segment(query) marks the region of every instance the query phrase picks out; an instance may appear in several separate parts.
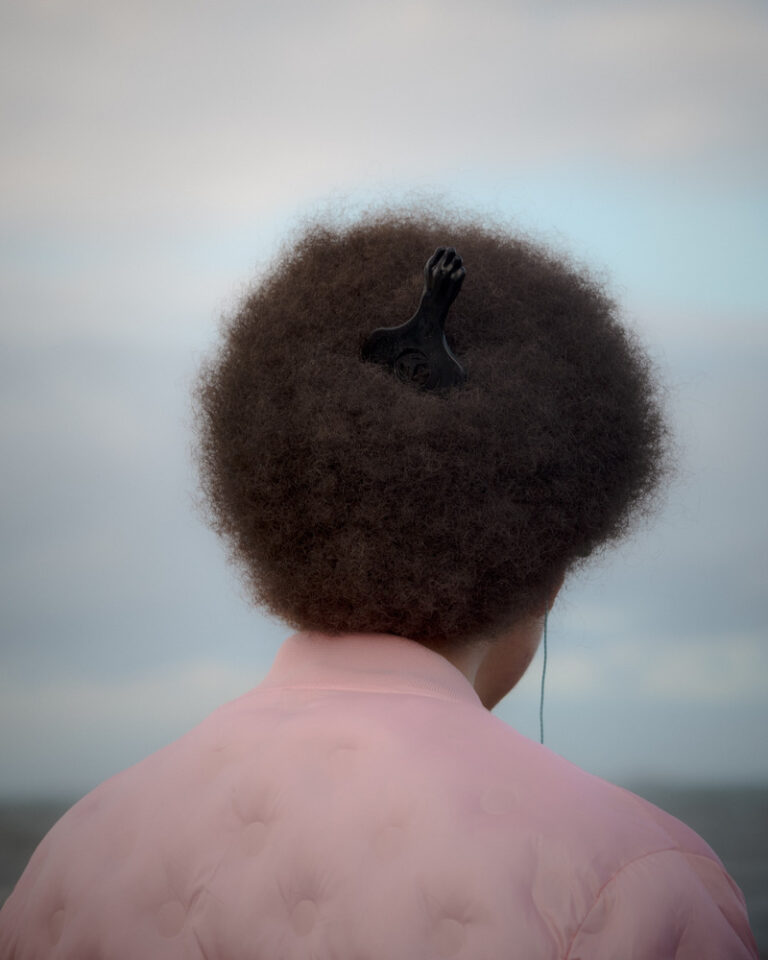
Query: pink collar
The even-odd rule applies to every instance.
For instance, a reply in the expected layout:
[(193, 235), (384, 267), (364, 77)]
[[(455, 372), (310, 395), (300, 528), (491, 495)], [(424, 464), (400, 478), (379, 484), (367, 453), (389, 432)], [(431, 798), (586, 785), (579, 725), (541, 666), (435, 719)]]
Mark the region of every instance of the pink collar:
[(286, 639), (278, 651), (272, 666), (260, 686), (407, 693), (464, 702), (483, 707), (480, 698), (465, 675), (444, 657), (413, 640), (391, 634), (377, 633), (352, 633), (333, 635), (307, 631), (297, 633)]

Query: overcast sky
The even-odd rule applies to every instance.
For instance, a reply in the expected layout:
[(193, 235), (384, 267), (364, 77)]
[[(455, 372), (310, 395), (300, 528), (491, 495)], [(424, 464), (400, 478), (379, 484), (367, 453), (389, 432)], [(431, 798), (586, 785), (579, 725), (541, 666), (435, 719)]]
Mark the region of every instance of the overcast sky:
[[(549, 748), (611, 780), (768, 781), (766, 481), (768, 189), (768, 9), (763, 2), (514, 3), (509, 0), (292, 3), (21, 0), (0, 5), (2, 116), (0, 231), (2, 497), (0, 715), (0, 796), (51, 793), (75, 797), (186, 732), (218, 706), (257, 685), (290, 629), (249, 608), (220, 546), (195, 513), (196, 482), (191, 457), (190, 384), (224, 314), (304, 214), (426, 193), (506, 219), (520, 230), (575, 256), (603, 275), (662, 372), (681, 457), (681, 471), (656, 519), (565, 587), (549, 622), (544, 738)], [(494, 712), (537, 740), (541, 650), (525, 678)]]

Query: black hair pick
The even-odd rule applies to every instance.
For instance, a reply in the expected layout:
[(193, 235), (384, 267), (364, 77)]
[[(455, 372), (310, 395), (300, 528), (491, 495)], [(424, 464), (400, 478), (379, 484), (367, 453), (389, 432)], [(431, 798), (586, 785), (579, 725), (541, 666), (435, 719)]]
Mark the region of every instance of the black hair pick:
[(466, 373), (448, 346), (444, 333), (445, 320), (451, 305), (458, 295), (466, 273), (461, 258), (452, 247), (438, 247), (425, 266), (425, 283), (419, 307), (412, 318), (400, 326), (379, 328), (373, 331), (362, 345), (363, 360), (387, 365), (399, 380), (430, 390), (453, 387), (466, 381)]

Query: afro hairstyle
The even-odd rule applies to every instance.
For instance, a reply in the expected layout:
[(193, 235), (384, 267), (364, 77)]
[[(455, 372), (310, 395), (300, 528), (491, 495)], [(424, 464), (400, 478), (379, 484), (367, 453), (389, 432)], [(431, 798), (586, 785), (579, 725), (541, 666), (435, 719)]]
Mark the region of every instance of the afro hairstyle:
[[(566, 257), (476, 217), (409, 210), (374, 210), (347, 224), (324, 218), (305, 225), (225, 320), (214, 353), (204, 362), (195, 385), (196, 452), (209, 523), (223, 537), (255, 603), (296, 629), (336, 635), (345, 632), (390, 633), (444, 650), (491, 638), (545, 609), (547, 598), (566, 573), (604, 546), (626, 535), (634, 519), (649, 513), (668, 466), (668, 433), (653, 365), (600, 283)], [(375, 328), (402, 325), (416, 310), (422, 289), (424, 264), (438, 246), (451, 245), (462, 256), (468, 275), (446, 322), (446, 342), (467, 373), (466, 383), (447, 391), (425, 391), (397, 379), (386, 366), (362, 361), (362, 343)]]

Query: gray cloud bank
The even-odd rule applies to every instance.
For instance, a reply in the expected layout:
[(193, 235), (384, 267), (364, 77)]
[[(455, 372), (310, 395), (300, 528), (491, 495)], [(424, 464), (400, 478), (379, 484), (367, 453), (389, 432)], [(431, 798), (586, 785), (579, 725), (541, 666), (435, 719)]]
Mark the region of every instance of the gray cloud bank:
[[(531, 182), (530, 203), (600, 257), (622, 279), (619, 293), (670, 382), (670, 411), (682, 445), (681, 472), (659, 517), (567, 588), (552, 618), (547, 744), (595, 772), (765, 779), (766, 573), (766, 329), (757, 209), (765, 203), (766, 131), (759, 118), (768, 85), (768, 14), (761, 3), (521, 4), (396, 3), (103, 5), (31, 1), (5, 5), (0, 29), (4, 141), (0, 155), (0, 362), (2, 678), (0, 682), (0, 792), (84, 790), (179, 735), (217, 705), (256, 684), (288, 630), (247, 609), (219, 546), (195, 516), (188, 396), (191, 379), (213, 336), (218, 312), (230, 305), (297, 213), (336, 190), (349, 190), (355, 205), (363, 191), (389, 184), (467, 188), (461, 198), (515, 210), (510, 182)], [(499, 712), (529, 735), (537, 738), (538, 661)], [(602, 170), (613, 171), (611, 190), (599, 181)], [(687, 204), (672, 204), (689, 187)]]
[(579, 162), (599, 156), (628, 169), (683, 167), (691, 178), (717, 171), (760, 177), (768, 134), (761, 120), (768, 77), (768, 15), (758, 2), (607, 3), (477, 3), (470, 9), (454, 0), (311, 4), (179, 3), (116, 5), (32, 0), (6, 5), (2, 34), (4, 148), (0, 174), (8, 186), (3, 202), (5, 215), (17, 223), (145, 224), (168, 218), (185, 222), (200, 216), (246, 217), (282, 201), (364, 177), (429, 173), (442, 177), (472, 165), (501, 170), (511, 164)]

